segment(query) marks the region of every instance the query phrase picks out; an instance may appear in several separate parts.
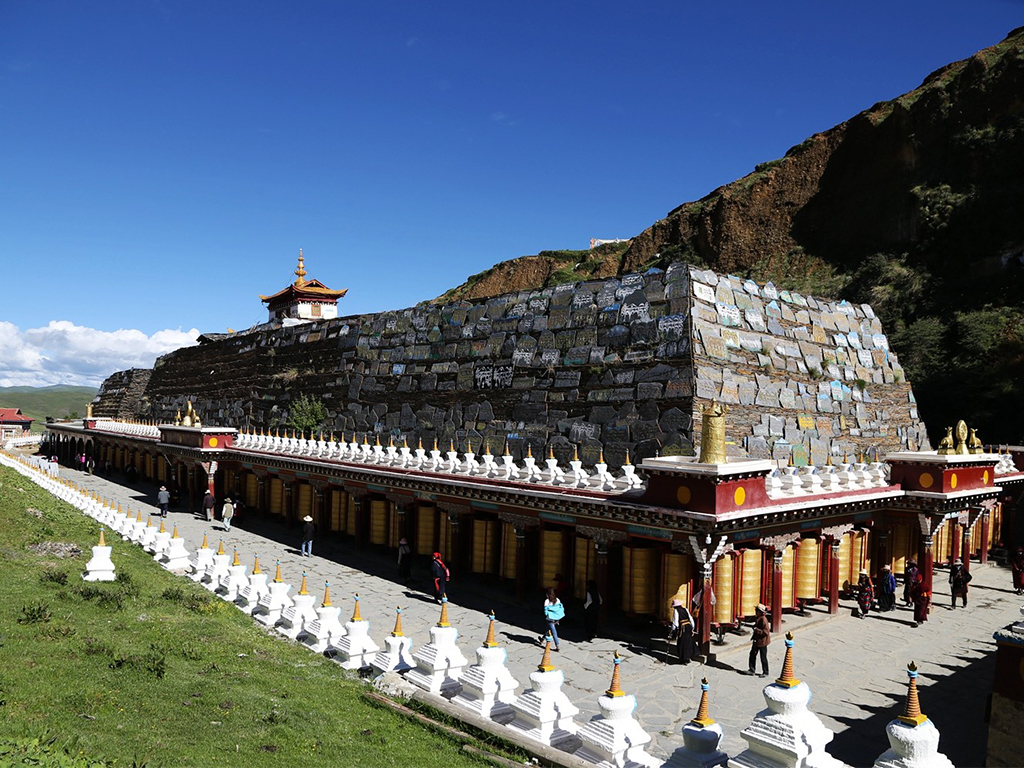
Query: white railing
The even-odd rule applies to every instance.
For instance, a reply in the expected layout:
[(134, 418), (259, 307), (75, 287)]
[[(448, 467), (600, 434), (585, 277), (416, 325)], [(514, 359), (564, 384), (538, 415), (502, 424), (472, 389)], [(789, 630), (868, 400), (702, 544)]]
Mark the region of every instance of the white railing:
[(801, 467), (791, 466), (783, 467), (773, 471), (766, 480), (766, 490), (769, 497), (773, 500), (804, 497), (818, 494), (835, 493), (885, 487), (889, 485), (890, 467), (887, 463), (878, 461), (849, 461), (845, 458), (841, 464), (818, 466), (806, 465)]
[(160, 437), (160, 428), (155, 424), (131, 421), (123, 421), (111, 419), (97, 419), (94, 428), (95, 430), (135, 436), (158, 438)]

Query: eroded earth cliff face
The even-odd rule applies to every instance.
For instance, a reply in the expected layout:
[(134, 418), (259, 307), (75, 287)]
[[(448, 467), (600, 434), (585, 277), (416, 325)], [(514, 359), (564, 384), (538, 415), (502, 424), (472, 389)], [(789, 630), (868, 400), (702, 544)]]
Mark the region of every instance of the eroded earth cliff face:
[(611, 253), (557, 252), (503, 262), (441, 298), (480, 298), (490, 291), (527, 290), (575, 280), (639, 272), (681, 260), (719, 272), (774, 282), (780, 287), (871, 304), (882, 319), (914, 385), (934, 438), (944, 425), (962, 417), (972, 420), (987, 441), (1017, 441), (1024, 432), (1024, 417), (1015, 405), (1024, 393), (1024, 78), (1024, 31), (1021, 27), (1000, 43), (930, 74), (918, 88), (894, 100), (879, 103), (830, 130), (812, 136), (777, 160), (762, 163), (749, 175), (679, 207)]

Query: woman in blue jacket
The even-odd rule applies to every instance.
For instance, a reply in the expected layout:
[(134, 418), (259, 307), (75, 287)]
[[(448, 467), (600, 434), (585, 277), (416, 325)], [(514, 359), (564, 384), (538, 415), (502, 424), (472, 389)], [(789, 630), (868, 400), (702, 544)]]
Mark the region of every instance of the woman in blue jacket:
[[(549, 633), (554, 643), (554, 651), (559, 651), (559, 639), (556, 628), (560, 619), (564, 618), (565, 614), (564, 607), (560, 600), (557, 596), (554, 588), (548, 587), (546, 595), (546, 599), (544, 605), (544, 614)], [(545, 642), (543, 637), (540, 642)]]

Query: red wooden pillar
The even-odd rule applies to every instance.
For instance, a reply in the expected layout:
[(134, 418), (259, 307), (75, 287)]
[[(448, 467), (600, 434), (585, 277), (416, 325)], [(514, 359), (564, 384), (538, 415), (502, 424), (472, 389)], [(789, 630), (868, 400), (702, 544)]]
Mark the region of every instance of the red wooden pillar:
[(287, 524), (290, 526), (295, 523), (295, 506), (293, 496), (293, 482), (283, 482), (283, 501), (284, 513)]
[(960, 550), (961, 539), (959, 523), (955, 521), (948, 523), (952, 526), (951, 537), (952, 544), (949, 564), (952, 566), (956, 559), (961, 557)]
[(266, 477), (258, 474), (257, 479), (257, 509), (261, 514), (265, 514), (268, 510), (267, 495), (267, 486)]
[[(931, 535), (923, 535), (921, 538), (921, 553), (919, 565), (923, 581), (924, 592), (928, 596), (929, 604), (929, 612), (932, 592), (933, 580), (933, 541)], [(927, 611), (922, 619), (927, 621)]]
[(966, 525), (962, 527), (962, 544), (961, 549), (962, 555), (961, 557), (965, 571), (970, 572), (970, 562), (971, 550), (970, 546), (971, 542), (971, 528)]
[(835, 616), (839, 611), (839, 585), (840, 581), (839, 566), (840, 565), (839, 556), (840, 541), (834, 537), (827, 540), (829, 546), (828, 555), (828, 589), (829, 593), (828, 604), (828, 613)]
[(988, 561), (988, 555), (990, 535), (990, 511), (986, 509), (982, 513), (981, 526), (982, 524), (981, 542), (981, 546), (979, 554), (979, 562), (985, 565)]
[(702, 565), (701, 588), (701, 601), (698, 620), (699, 630), (698, 640), (699, 644), (699, 653), (707, 659), (711, 653), (711, 634), (712, 602), (711, 604), (713, 563), (706, 563)]
[(781, 632), (782, 618), (782, 588), (783, 576), (782, 572), (783, 550), (771, 549), (772, 567), (771, 590), (771, 630), (773, 634)]
[(528, 586), (527, 549), (527, 529), (523, 526), (516, 526), (514, 527), (516, 539), (516, 599), (521, 602), (526, 599)]

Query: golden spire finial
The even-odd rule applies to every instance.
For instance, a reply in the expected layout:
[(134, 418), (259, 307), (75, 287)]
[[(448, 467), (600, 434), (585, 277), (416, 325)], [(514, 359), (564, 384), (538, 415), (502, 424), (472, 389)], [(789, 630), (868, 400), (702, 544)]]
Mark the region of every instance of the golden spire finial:
[(785, 637), (785, 644), (786, 648), (783, 667), (781, 675), (775, 682), (778, 685), (789, 688), (794, 687), (800, 683), (800, 680), (795, 678), (793, 660), (793, 653), (794, 641), (792, 631), (788, 631)]
[(438, 451), (438, 443), (436, 435), (435, 435), (433, 439), (433, 444), (432, 451)]
[(141, 511), (140, 509), (137, 513), (136, 521), (137, 523), (141, 523), (142, 522)]
[(401, 637), (405, 635), (402, 630), (401, 613), (402, 609), (399, 605), (396, 609), (396, 620), (394, 629), (391, 634), (391, 636), (396, 637)]
[(353, 614), (350, 621), (355, 622), (365, 621), (361, 616), (360, 609), (360, 598), (358, 593), (354, 593), (354, 609)]
[(147, 515), (146, 525), (147, 529), (149, 527), (153, 527), (151, 519), (151, 515)]
[(574, 452), (573, 461), (579, 461), (578, 446), (577, 444), (574, 444)]
[(221, 556), (225, 555), (224, 547), (222, 542), (224, 541), (220, 540), (216, 554)]
[(166, 532), (165, 527), (164, 520), (162, 517), (160, 527), (158, 532), (160, 533), (164, 533)]
[(180, 538), (178, 532), (177, 526), (175, 525), (173, 529), (172, 538), (172, 539), (176, 539)]
[(231, 565), (234, 566), (240, 566), (241, 562), (239, 558), (239, 554), (237, 548), (234, 551), (233, 559)]
[(307, 273), (304, 267), (304, 256), (300, 247), (298, 259), (298, 265), (294, 273), (296, 276), (295, 285), (300, 286), (305, 283), (305, 276)]
[(627, 447), (625, 455), (625, 461), (623, 466), (631, 466), (631, 461), (629, 449)]
[(280, 560), (276, 560), (276, 571), (275, 576), (273, 580), (276, 583), (282, 583), (283, 579), (282, 580)]
[(307, 584), (307, 580), (306, 573), (303, 571), (301, 585), (298, 594), (303, 595), (308, 595)]
[(488, 616), (489, 620), (489, 626), (487, 635), (483, 645), (488, 648), (498, 647), (498, 644), (495, 638), (495, 629), (494, 631), (495, 616), (493, 608)]
[(792, 451), (791, 451), (789, 455), (787, 466), (789, 467), (793, 467), (794, 465), (794, 457)]
[(258, 558), (258, 553), (254, 557), (254, 565), (252, 571), (253, 575), (262, 573), (259, 563)]
[(898, 720), (909, 725), (918, 726), (928, 719), (921, 711), (916, 682), (918, 674), (916, 663), (913, 660), (908, 666), (908, 694), (903, 714), (898, 716)]
[(532, 448), (529, 442), (527, 442), (527, 446), (526, 457), (528, 458), (532, 458), (533, 454), (532, 453)]
[(489, 440), (485, 438), (484, 441), (484, 449), (485, 447), (484, 456), (488, 456), (492, 455), (490, 449)]
[(603, 446), (602, 446), (599, 452), (599, 459), (598, 463), (600, 464), (604, 464), (605, 460), (603, 450)]
[(831, 466), (833, 465), (831, 453), (827, 454), (826, 466)]
[(441, 599), (441, 614), (437, 626), (443, 628), (450, 627), (447, 610), (448, 600), (446, 595), (442, 594)]
[(549, 632), (545, 637), (545, 646), (542, 659), (537, 669), (542, 672), (547, 672), (555, 670), (551, 656), (551, 644), (553, 640), (551, 635)]
[(408, 443), (407, 438), (408, 437), (403, 435), (403, 443), (402, 447), (406, 449), (408, 448)]
[(613, 660), (614, 664), (613, 674), (610, 686), (605, 692), (608, 697), (619, 697), (625, 695), (621, 688), (620, 671), (621, 657), (617, 650), (615, 651)]
[(503, 456), (507, 456), (511, 455), (510, 453), (509, 446), (509, 442), (508, 438), (506, 438), (504, 444)]
[(98, 546), (102, 546), (100, 547), (106, 546), (105, 541), (104, 533), (104, 529), (101, 528)]
[(423, 450), (422, 437), (419, 437), (418, 439), (418, 443), (417, 450)]
[(455, 451), (454, 444), (454, 440), (450, 438), (449, 452), (453, 452)]
[(329, 588), (329, 582), (325, 580), (325, 590), (322, 602), (320, 607), (331, 607), (331, 604)]
[(207, 534), (204, 533), (204, 538), (201, 547), (201, 549), (207, 549), (209, 548), (208, 543), (208, 539)]
[(708, 678), (704, 677), (701, 681), (701, 697), (696, 717), (689, 722), (702, 728), (714, 724), (715, 721), (709, 716), (709, 702), (708, 698), (709, 684)]

